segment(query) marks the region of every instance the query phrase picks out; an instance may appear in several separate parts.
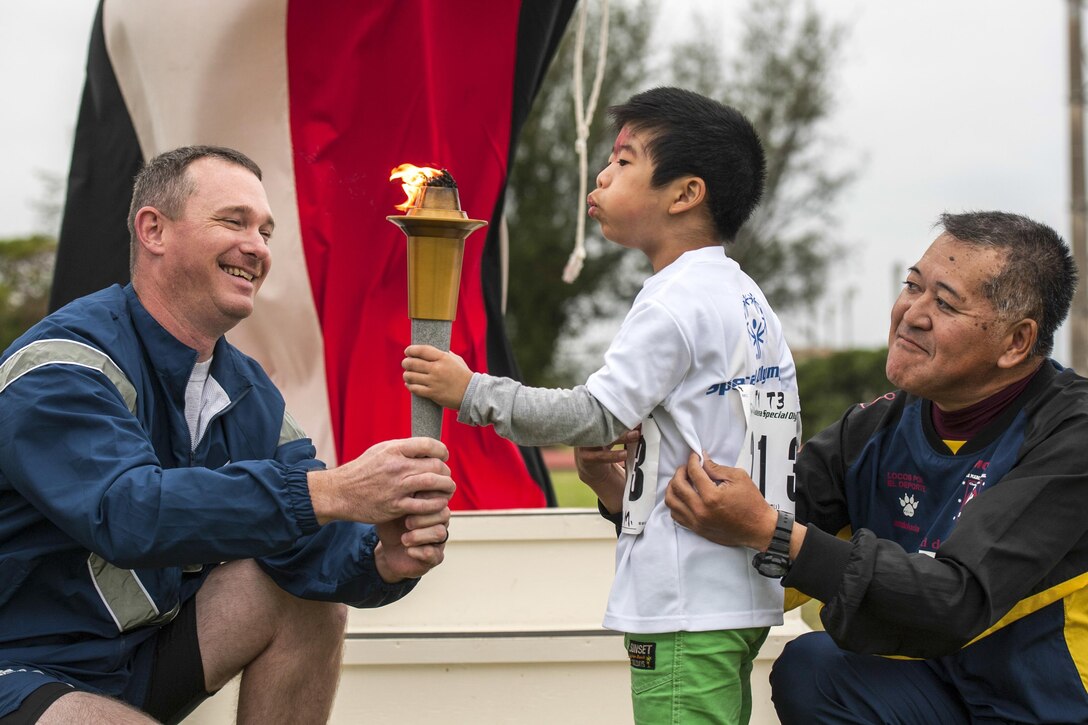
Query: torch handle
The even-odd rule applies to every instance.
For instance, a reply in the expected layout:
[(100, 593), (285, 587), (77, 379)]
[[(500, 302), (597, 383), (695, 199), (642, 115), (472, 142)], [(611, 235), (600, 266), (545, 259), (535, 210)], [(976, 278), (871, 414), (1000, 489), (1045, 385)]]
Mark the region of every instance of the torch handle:
[[(412, 436), (426, 436), (440, 441), (444, 408), (428, 399), (412, 394), (411, 399), (411, 428)], [(449, 351), (452, 320), (412, 319), (411, 320), (411, 344), (430, 345), (442, 351)]]

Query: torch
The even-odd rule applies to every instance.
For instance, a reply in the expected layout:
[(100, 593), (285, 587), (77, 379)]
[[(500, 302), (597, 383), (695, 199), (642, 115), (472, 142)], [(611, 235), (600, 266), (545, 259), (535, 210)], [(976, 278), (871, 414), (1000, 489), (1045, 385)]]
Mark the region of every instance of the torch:
[[(455, 318), (465, 239), (472, 232), (485, 225), (486, 221), (470, 219), (461, 209), (457, 186), (449, 171), (403, 164), (392, 170), (390, 180), (400, 179), (408, 199), (395, 207), (405, 212), (403, 216), (387, 216), (388, 220), (399, 227), (407, 235), (408, 253), (408, 311), (411, 322), (411, 344), (426, 344), (443, 351), (449, 351), (452, 322)], [(413, 394), (411, 405), (411, 430), (413, 436), (427, 436), (438, 440), (441, 436), (443, 408), (436, 403)]]

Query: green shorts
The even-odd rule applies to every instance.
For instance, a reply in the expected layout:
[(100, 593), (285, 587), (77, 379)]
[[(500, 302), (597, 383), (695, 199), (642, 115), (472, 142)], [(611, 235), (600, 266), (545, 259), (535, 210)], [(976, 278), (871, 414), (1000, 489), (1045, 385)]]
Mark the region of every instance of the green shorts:
[(659, 725), (748, 724), (752, 706), (750, 676), (756, 656), (769, 631), (766, 627), (746, 629), (655, 634), (627, 634), (625, 641), (631, 664), (631, 679), (634, 720), (638, 725)]

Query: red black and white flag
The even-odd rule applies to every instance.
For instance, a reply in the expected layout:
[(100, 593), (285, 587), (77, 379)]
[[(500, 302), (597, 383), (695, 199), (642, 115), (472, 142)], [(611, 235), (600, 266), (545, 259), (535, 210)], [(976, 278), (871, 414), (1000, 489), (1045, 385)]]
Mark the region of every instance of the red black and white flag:
[[(51, 303), (54, 309), (74, 298), (128, 278), (127, 212), (133, 178), (146, 158), (190, 143), (222, 145), (241, 150), (260, 164), (276, 224), (273, 272), (262, 288), (255, 314), (227, 335), (234, 344), (260, 361), (284, 393), (292, 412), (328, 463), (349, 460), (381, 440), (410, 436), (410, 402), (400, 377), (402, 352), (409, 342), (405, 235), (385, 219), (405, 197), (399, 184), (388, 182), (390, 170), (401, 163), (447, 168), (457, 181), (464, 211), (492, 223), (467, 240), (452, 348), (476, 370), (517, 377), (501, 321), (499, 229), (507, 177), (519, 132), (576, 0), (230, 0), (102, 0), (92, 32), (85, 89), (77, 128)], [(442, 433), (459, 488), (452, 505), (460, 509), (539, 507), (555, 503), (547, 473), (536, 449), (520, 449), (491, 430), (459, 425), (448, 411)]]

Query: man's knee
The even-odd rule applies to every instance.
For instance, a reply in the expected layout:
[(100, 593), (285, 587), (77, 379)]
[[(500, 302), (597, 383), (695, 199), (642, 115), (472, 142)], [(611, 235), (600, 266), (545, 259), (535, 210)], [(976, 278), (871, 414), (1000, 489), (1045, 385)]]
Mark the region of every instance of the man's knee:
[(773, 665), (770, 676), (773, 703), (782, 723), (805, 722), (817, 706), (817, 702), (825, 698), (825, 690), (820, 684), (820, 678), (834, 670), (834, 660), (840, 656), (841, 651), (825, 632), (811, 632), (789, 641)]
[(295, 640), (297, 645), (311, 642), (319, 648), (323, 648), (342, 639), (347, 625), (348, 609), (346, 605), (338, 603), (301, 599), (282, 589), (253, 561), (247, 561), (244, 576), (257, 579), (253, 584), (253, 589), (263, 601), (260, 606), (263, 616), (268, 617), (274, 625), (274, 637), (289, 640)]
[(772, 699), (782, 724), (803, 723), (940, 723), (967, 722), (970, 716), (958, 692), (940, 677), (926, 661), (891, 659), (873, 655), (856, 654), (840, 649), (824, 631), (803, 635), (787, 645), (773, 667), (771, 675)]
[(347, 607), (343, 604), (300, 599), (280, 587), (251, 559), (224, 564), (211, 574), (198, 596), (198, 611), (234, 609), (234, 617), (272, 624), (276, 629), (304, 624), (316, 631), (330, 630), (342, 635), (347, 623)]
[(252, 561), (237, 561), (221, 566), (209, 576), (197, 596), (197, 610), (200, 650), (209, 692), (217, 689), (264, 653), (290, 650), (298, 662), (325, 658), (340, 651), (347, 622), (347, 607), (343, 604), (300, 599), (282, 589)]
[(329, 638), (342, 639), (346, 629), (348, 617), (348, 608), (345, 604), (313, 601), (295, 599), (302, 605), (299, 611), (288, 625), (297, 623), (297, 618), (301, 617), (305, 622), (304, 626)]

